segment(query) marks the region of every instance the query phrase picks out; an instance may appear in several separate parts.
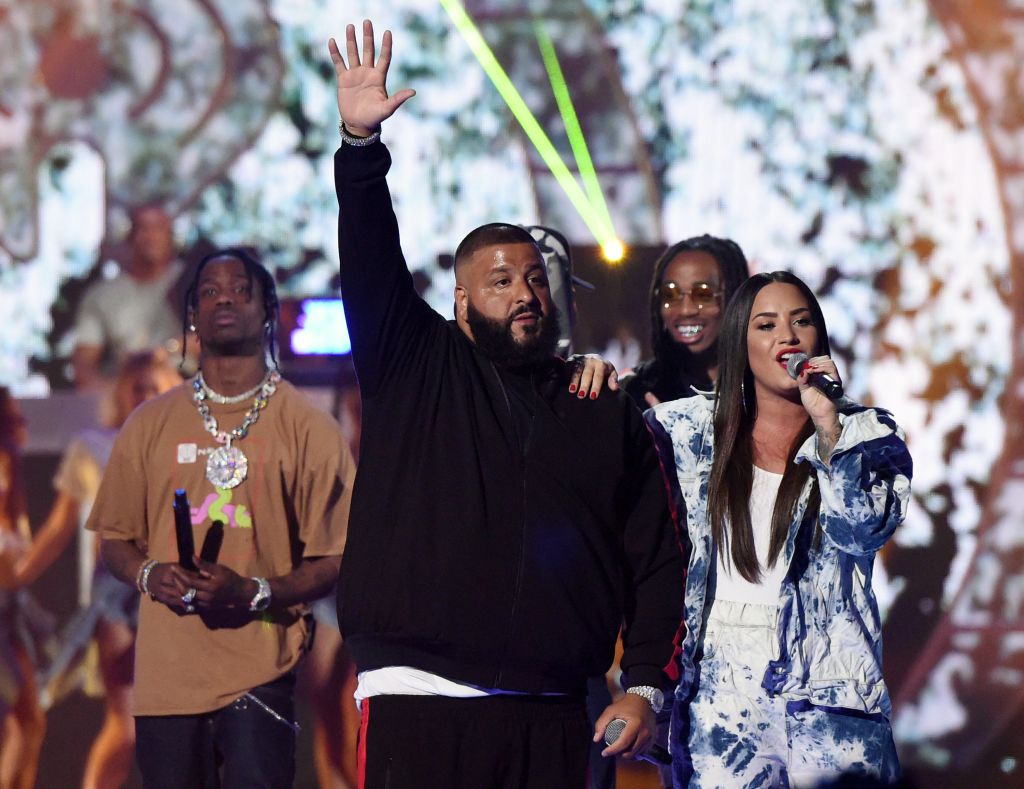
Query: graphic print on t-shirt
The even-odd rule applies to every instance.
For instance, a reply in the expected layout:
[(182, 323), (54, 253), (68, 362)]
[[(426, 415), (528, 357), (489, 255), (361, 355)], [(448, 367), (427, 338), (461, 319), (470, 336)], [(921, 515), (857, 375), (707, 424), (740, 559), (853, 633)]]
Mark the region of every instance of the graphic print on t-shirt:
[(252, 528), (252, 519), (245, 505), (235, 505), (230, 503), (233, 497), (231, 489), (215, 488), (216, 493), (208, 494), (200, 506), (191, 508), (191, 521), (193, 526), (201, 525), (209, 517), (211, 521), (221, 521), (231, 528)]

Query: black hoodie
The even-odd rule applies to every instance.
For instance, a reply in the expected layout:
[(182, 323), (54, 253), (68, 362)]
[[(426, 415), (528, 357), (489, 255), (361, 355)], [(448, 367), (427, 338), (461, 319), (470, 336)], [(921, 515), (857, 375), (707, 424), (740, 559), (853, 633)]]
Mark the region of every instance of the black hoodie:
[(399, 245), (399, 233), (386, 181), (391, 159), (382, 142), (363, 147), (342, 146), (335, 157), (342, 292), (363, 401), (361, 452), (338, 591), (339, 617), (344, 638), (361, 671), (390, 666), (410, 666), (475, 686), (533, 693), (583, 693), (586, 677), (603, 673), (612, 661), (616, 634), (625, 620), (623, 668), (631, 683), (667, 687), (672, 679), (674, 643), (682, 613), (683, 567), (653, 444), (638, 410), (623, 393), (605, 392), (595, 401), (581, 401), (567, 391), (568, 370), (560, 360), (530, 371), (504, 370), (487, 359), (453, 322), (446, 321), (417, 296)]

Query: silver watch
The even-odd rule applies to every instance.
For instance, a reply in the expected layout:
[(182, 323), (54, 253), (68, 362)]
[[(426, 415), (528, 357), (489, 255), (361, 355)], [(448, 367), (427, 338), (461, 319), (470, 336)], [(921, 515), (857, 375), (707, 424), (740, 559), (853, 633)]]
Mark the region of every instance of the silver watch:
[(664, 706), (664, 695), (662, 691), (656, 687), (639, 685), (628, 688), (626, 692), (632, 694), (638, 695), (647, 701), (656, 714), (661, 712)]
[(250, 602), (249, 606), (249, 610), (253, 612), (261, 612), (267, 609), (271, 603), (271, 591), (269, 583), (266, 578), (260, 577), (254, 577), (250, 580), (257, 582), (258, 590)]

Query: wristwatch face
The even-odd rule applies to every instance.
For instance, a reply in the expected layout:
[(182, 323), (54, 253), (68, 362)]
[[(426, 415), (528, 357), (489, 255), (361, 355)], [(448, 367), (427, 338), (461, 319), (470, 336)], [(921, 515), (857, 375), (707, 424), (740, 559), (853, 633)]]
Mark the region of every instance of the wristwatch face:
[(664, 706), (664, 694), (660, 689), (650, 686), (633, 686), (628, 692), (638, 695), (645, 699), (651, 705), (653, 712), (660, 713)]
[(269, 584), (265, 579), (256, 578), (258, 589), (256, 594), (250, 604), (250, 610), (256, 612), (261, 612), (267, 609), (271, 602), (271, 596)]

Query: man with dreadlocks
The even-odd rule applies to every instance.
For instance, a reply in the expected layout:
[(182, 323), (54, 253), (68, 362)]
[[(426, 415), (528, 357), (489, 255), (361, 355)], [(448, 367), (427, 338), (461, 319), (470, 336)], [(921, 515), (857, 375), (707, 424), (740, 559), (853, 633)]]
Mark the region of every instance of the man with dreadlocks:
[(649, 295), (651, 338), (653, 357), (637, 366), (633, 373), (623, 379), (623, 386), (641, 409), (714, 389), (717, 376), (718, 336), (724, 311), (734, 292), (749, 275), (747, 261), (740, 247), (734, 241), (705, 234), (683, 240), (668, 247), (655, 263)]
[[(349, 451), (336, 422), (306, 401), (276, 370), (274, 339), (278, 303), (273, 278), (245, 249), (229, 248), (212, 253), (201, 262), (186, 297), (188, 328), (201, 341), (200, 372), (192, 380), (143, 405), (127, 421), (116, 442), (87, 526), (102, 536), (101, 555), (112, 574), (142, 591), (135, 665), (135, 707), (138, 762), (147, 788), (214, 786), (291, 786), (295, 765), (294, 670), (309, 636), (305, 604), (327, 593), (335, 583), (344, 546), (354, 468)], [(179, 564), (172, 500), (176, 489), (184, 489), (190, 499), (196, 571)]]

